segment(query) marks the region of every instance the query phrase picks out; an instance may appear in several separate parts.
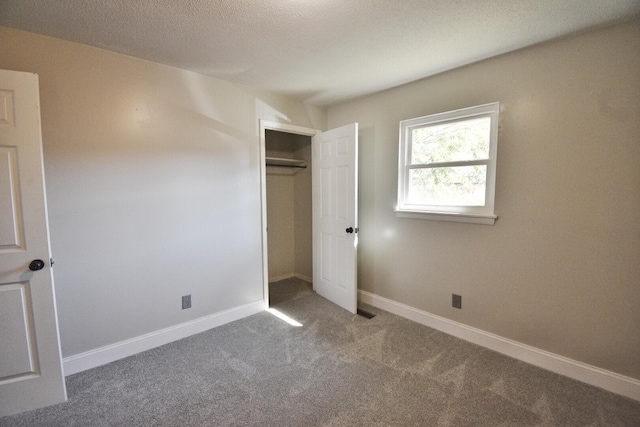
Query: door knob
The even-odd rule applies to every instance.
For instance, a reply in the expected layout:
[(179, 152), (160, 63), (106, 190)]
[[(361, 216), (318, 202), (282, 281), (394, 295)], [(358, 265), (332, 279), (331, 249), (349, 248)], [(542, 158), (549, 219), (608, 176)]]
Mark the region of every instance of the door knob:
[(345, 230), (346, 232), (347, 233), (353, 233), (354, 230), (353, 227), (349, 227)]
[(35, 259), (37, 260), (33, 260), (29, 265), (29, 269), (32, 271), (37, 271), (43, 269), (45, 265), (44, 261), (43, 261), (39, 259)]

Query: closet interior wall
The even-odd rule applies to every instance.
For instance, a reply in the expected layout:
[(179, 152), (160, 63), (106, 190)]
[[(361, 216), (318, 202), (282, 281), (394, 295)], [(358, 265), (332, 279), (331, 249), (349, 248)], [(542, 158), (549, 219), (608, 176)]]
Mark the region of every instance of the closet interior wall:
[(312, 189), (311, 172), (311, 138), (306, 136), (267, 130), (265, 141), (265, 153), (267, 157), (302, 160), (307, 164), (305, 168), (296, 167), (272, 166), (267, 161), (266, 176), (268, 262), (269, 283), (291, 277), (297, 277), (312, 282), (312, 202), (311, 193)]

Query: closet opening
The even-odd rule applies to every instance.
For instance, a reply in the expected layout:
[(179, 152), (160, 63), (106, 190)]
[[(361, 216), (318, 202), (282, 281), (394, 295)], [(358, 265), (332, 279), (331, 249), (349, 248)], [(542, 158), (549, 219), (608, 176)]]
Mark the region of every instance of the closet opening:
[(274, 306), (285, 299), (294, 298), (299, 294), (313, 291), (312, 200), (312, 135), (319, 131), (301, 128), (305, 134), (292, 132), (297, 129), (273, 129), (261, 122), (263, 137), (264, 162), (263, 189), (263, 221), (265, 221), (263, 251), (266, 249), (265, 284), (265, 297), (267, 308)]

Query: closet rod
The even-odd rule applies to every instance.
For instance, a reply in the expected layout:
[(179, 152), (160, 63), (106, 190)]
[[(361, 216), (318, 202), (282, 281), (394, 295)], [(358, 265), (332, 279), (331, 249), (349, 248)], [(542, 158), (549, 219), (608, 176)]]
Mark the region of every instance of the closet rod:
[(306, 162), (302, 160), (290, 159), (285, 158), (265, 157), (266, 165), (269, 166), (290, 167), (299, 168), (306, 168), (307, 166)]

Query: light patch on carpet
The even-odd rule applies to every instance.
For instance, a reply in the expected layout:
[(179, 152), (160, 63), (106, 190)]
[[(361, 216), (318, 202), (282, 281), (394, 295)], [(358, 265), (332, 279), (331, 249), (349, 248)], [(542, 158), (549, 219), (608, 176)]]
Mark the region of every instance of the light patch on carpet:
[(438, 361), (441, 357), (442, 353), (438, 353), (438, 354), (413, 366), (411, 366), (405, 369), (406, 371), (414, 374), (425, 375), (431, 372)]
[(453, 384), (453, 393), (454, 397), (459, 397), (461, 393), (464, 386), (466, 374), (466, 362), (461, 364), (438, 376), (437, 380), (442, 383), (449, 384)]
[(506, 398), (508, 399), (509, 397), (507, 393), (506, 386), (503, 378), (501, 378), (497, 380), (488, 388), (488, 390), (497, 395), (501, 397)]
[(257, 372), (255, 368), (246, 363), (242, 360), (234, 357), (229, 359), (228, 362), (229, 366), (235, 371), (242, 375), (245, 379), (251, 380), (255, 376)]
[(546, 394), (543, 394), (535, 403), (532, 408), (532, 412), (540, 417), (541, 421), (542, 421), (541, 426), (553, 426), (557, 425), (552, 414), (552, 409)]
[(338, 349), (334, 353), (341, 361), (350, 362), (358, 359), (362, 356), (380, 363), (385, 364), (383, 358), (382, 347), (385, 339), (386, 331), (382, 330), (359, 339)]
[(275, 309), (271, 308), (270, 308), (266, 310), (266, 311), (271, 314), (284, 321), (290, 325), (296, 327), (302, 327), (303, 325), (299, 322), (295, 320), (281, 312)]

